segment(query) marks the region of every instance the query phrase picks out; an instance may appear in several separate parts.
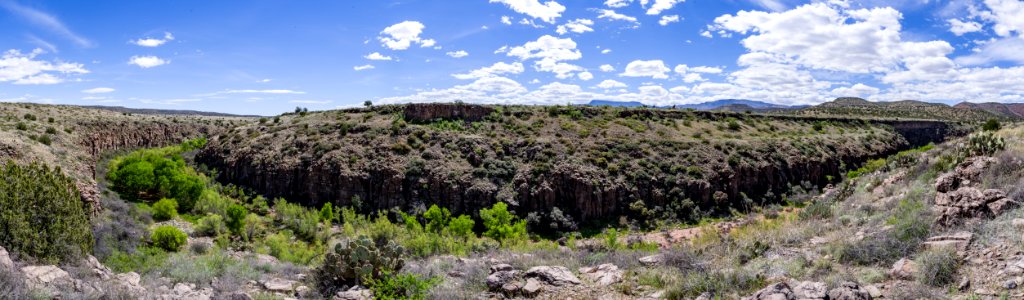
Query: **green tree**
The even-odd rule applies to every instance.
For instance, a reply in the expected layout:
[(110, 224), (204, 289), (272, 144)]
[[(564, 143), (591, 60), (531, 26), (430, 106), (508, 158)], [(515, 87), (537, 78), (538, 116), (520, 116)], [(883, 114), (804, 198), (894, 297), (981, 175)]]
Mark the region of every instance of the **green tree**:
[(451, 215), (450, 211), (446, 208), (441, 208), (434, 204), (422, 215), (426, 221), (426, 230), (433, 232), (441, 232), (445, 227), (447, 225)]
[(451, 234), (455, 236), (462, 237), (473, 237), (473, 228), (475, 225), (475, 221), (470, 217), (466, 215), (460, 215), (459, 217), (451, 219), (448, 225), (448, 229)]
[(153, 204), (153, 218), (159, 221), (164, 221), (172, 219), (177, 216), (177, 212), (178, 204), (176, 200), (172, 199), (165, 198)]
[(324, 204), (320, 211), (320, 218), (321, 222), (326, 222), (330, 223), (331, 222), (335, 219), (333, 205), (329, 202)]
[(232, 204), (227, 210), (226, 223), (229, 229), (234, 233), (240, 235), (245, 224), (245, 219), (248, 214), (247, 210), (244, 206), (236, 204)]
[(508, 211), (507, 205), (503, 202), (497, 202), (489, 209), (484, 209), (480, 210), (480, 216), (486, 229), (484, 236), (490, 237), (503, 243), (507, 241), (518, 239), (526, 235), (526, 222), (523, 220), (516, 221), (517, 217)]

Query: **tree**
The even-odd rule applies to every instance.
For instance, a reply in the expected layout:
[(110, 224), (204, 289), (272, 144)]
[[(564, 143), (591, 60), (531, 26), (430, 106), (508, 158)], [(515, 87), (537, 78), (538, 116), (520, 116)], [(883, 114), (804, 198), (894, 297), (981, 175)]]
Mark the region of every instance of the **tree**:
[(151, 236), (151, 239), (154, 245), (168, 251), (178, 251), (187, 241), (187, 235), (176, 227), (169, 225), (166, 225), (155, 228)]
[(226, 224), (228, 228), (234, 233), (240, 235), (245, 224), (245, 219), (248, 214), (247, 209), (243, 206), (238, 204), (234, 204), (227, 208)]
[(330, 223), (331, 222), (335, 219), (334, 214), (333, 205), (329, 202), (324, 204), (320, 211), (320, 221), (322, 222), (326, 222)]
[(63, 174), (60, 168), (51, 169), (44, 164), (33, 163), (23, 167), (9, 160), (5, 165), (0, 165), (0, 206), (0, 245), (15, 253), (35, 258), (48, 263), (73, 261), (92, 252), (94, 241), (86, 205), (81, 201), (80, 194), (73, 180)]
[(504, 202), (497, 202), (489, 209), (484, 209), (480, 210), (480, 216), (487, 230), (484, 232), (484, 236), (490, 237), (503, 243), (510, 240), (518, 239), (526, 235), (526, 222), (523, 220), (516, 221), (517, 217), (508, 211), (507, 206)]
[(153, 205), (153, 218), (159, 221), (163, 221), (170, 220), (177, 216), (178, 203), (173, 199), (164, 198), (154, 204)]
[(460, 215), (459, 217), (451, 219), (448, 225), (448, 229), (451, 234), (458, 237), (471, 237), (474, 235), (472, 230), (475, 225), (475, 221), (470, 217), (466, 215)]
[(371, 107), (372, 107), (373, 104), (371, 100), (366, 100), (363, 105), (368, 108)]
[(450, 211), (446, 208), (441, 208), (434, 204), (423, 214), (424, 219), (427, 221), (426, 226), (426, 230), (433, 232), (441, 232), (446, 226), (451, 215)]

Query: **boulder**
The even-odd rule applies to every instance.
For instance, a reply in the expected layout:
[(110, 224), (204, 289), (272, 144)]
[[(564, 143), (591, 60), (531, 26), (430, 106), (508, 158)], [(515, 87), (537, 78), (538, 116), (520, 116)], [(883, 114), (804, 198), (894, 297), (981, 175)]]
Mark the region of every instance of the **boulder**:
[(0, 247), (0, 268), (7, 270), (14, 269), (15, 265), (6, 249), (2, 247)]
[(795, 299), (794, 293), (791, 287), (785, 282), (780, 282), (768, 286), (747, 297), (741, 298), (744, 300), (791, 300)]
[(961, 219), (996, 216), (1001, 214), (1017, 204), (1006, 196), (1005, 192), (995, 189), (982, 190), (976, 187), (980, 175), (986, 167), (996, 160), (990, 157), (973, 157), (957, 166), (954, 170), (942, 175), (936, 180), (935, 187), (937, 192), (935, 197), (933, 211), (937, 213), (936, 224), (947, 226), (959, 223)]
[(98, 259), (91, 255), (89, 255), (83, 260), (82, 264), (90, 268), (93, 274), (103, 280), (107, 280), (113, 277), (114, 273), (108, 268), (98, 261)]
[(337, 293), (333, 298), (335, 300), (369, 300), (374, 298), (371, 290), (357, 286), (353, 287), (346, 291), (341, 291)]
[(603, 264), (596, 267), (590, 267), (580, 268), (579, 271), (582, 275), (600, 286), (608, 286), (622, 281), (623, 277), (623, 271), (613, 264)]
[(540, 281), (535, 278), (528, 278), (526, 283), (521, 289), (524, 296), (529, 297), (533, 297), (539, 294), (542, 290), (542, 286)]
[(279, 278), (273, 278), (262, 282), (262, 286), (267, 290), (273, 292), (288, 293), (292, 292), (297, 283), (298, 282), (290, 280)]
[(490, 266), (490, 272), (493, 273), (501, 271), (511, 271), (515, 269), (510, 265), (508, 264), (496, 264)]
[(868, 300), (872, 299), (870, 293), (864, 288), (853, 282), (845, 282), (828, 292), (828, 299), (833, 300)]
[(959, 252), (966, 252), (968, 249), (973, 239), (973, 233), (964, 231), (949, 235), (936, 236), (928, 238), (926, 242), (922, 243), (929, 248), (951, 248)]
[(805, 282), (800, 282), (792, 286), (793, 295), (796, 299), (817, 300), (827, 298), (828, 288), (826, 284), (822, 282), (818, 282), (804, 281)]
[(515, 280), (518, 272), (514, 270), (510, 270), (506, 271), (499, 271), (491, 273), (486, 279), (486, 284), (490, 290), (495, 291), (503, 287), (502, 286)]
[(664, 262), (664, 256), (660, 254), (656, 254), (658, 255), (652, 255), (639, 258), (638, 261), (642, 264), (649, 267), (659, 265)]
[(913, 280), (918, 270), (917, 264), (913, 261), (906, 258), (904, 258), (897, 261), (892, 267), (889, 272), (890, 276), (897, 279), (909, 280)]
[(525, 277), (535, 277), (540, 279), (546, 283), (556, 286), (561, 286), (571, 284), (575, 285), (577, 284), (581, 284), (581, 281), (568, 269), (562, 266), (538, 266), (528, 269)]
[(71, 277), (69, 273), (56, 266), (50, 265), (44, 266), (29, 266), (20, 268), (25, 277), (26, 284), (29, 288), (34, 289), (54, 291), (61, 288), (69, 288), (75, 286), (75, 280)]

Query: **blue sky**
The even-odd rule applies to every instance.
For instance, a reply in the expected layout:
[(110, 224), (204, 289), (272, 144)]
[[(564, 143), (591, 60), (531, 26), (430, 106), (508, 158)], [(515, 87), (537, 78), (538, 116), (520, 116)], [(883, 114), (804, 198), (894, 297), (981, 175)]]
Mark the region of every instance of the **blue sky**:
[(701, 102), (725, 98), (741, 98), (785, 104), (814, 104), (842, 96), (858, 96), (878, 101), (912, 99), (948, 103), (967, 101), (1024, 102), (1024, 0), (787, 1), (783, 0), (626, 0), (304, 1), (52, 1), (0, 0), (0, 101), (186, 109), (248, 114), (275, 114), (301, 106), (318, 110), (361, 105), (366, 99), (379, 103), (454, 101), (509, 104), (578, 104), (593, 99), (636, 101), (659, 105)]

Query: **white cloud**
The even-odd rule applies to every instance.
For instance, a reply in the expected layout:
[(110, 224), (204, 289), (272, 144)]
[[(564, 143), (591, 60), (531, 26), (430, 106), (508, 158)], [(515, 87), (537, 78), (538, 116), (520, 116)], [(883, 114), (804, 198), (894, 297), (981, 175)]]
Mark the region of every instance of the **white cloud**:
[(627, 86), (626, 84), (615, 80), (611, 80), (609, 79), (603, 81), (597, 85), (596, 86), (597, 88), (606, 89), (626, 88)]
[(4, 53), (0, 58), (0, 82), (6, 82), (10, 81), (15, 84), (54, 84), (63, 82), (63, 78), (56, 75), (66, 76), (74, 74), (84, 74), (89, 73), (82, 64), (70, 63), (58, 61), (50, 62), (42, 60), (36, 60), (37, 56), (43, 53), (43, 50), (37, 49), (29, 53), (25, 54), (13, 49)]
[(594, 30), (589, 26), (593, 26), (594, 22), (588, 19), (575, 19), (557, 27), (556, 32), (563, 35), (569, 32), (580, 33), (590, 32)]
[(877, 88), (866, 85), (859, 83), (849, 87), (840, 87), (832, 90), (832, 94), (837, 97), (858, 97), (867, 98), (878, 93), (880, 90)]
[(601, 14), (597, 17), (600, 19), (618, 20), (632, 22), (637, 24), (637, 18), (630, 16), (618, 13), (613, 10), (607, 9), (598, 9), (597, 11)]
[(594, 78), (593, 74), (589, 72), (584, 71), (577, 74), (578, 78), (584, 81), (588, 81)]
[(268, 83), (272, 81), (273, 80), (268, 78), (266, 79), (262, 79), (257, 82), (259, 83)]
[(1003, 37), (1011, 36), (1015, 32), (1019, 35), (1024, 34), (1024, 1), (1014, 0), (984, 0), (990, 11), (984, 12), (981, 16), (985, 19), (994, 23), (993, 29), (996, 34)]
[(542, 4), (539, 0), (489, 0), (490, 3), (502, 3), (508, 6), (515, 11), (543, 21), (551, 24), (555, 24), (555, 19), (561, 16), (561, 13), (565, 11), (566, 7), (555, 1), (548, 1)]
[(659, 24), (662, 26), (666, 26), (671, 23), (679, 22), (681, 18), (677, 15), (665, 15), (667, 16), (662, 16), (660, 20), (659, 19)]
[(982, 30), (982, 25), (979, 23), (971, 21), (965, 22), (958, 19), (949, 19), (948, 23), (950, 27), (949, 31), (958, 36), (973, 32), (978, 32)]
[(715, 67), (701, 66), (691, 67), (684, 64), (680, 64), (682, 65), (678, 65), (673, 69), (677, 73), (684, 74), (690, 72), (698, 73), (717, 74), (724, 72), (721, 68)]
[(92, 94), (97, 94), (114, 92), (115, 90), (116, 89), (105, 87), (98, 87), (96, 88), (88, 89), (80, 91), (83, 93)]
[(373, 69), (376, 67), (370, 64), (366, 64), (366, 65), (355, 66), (354, 65), (353, 70), (357, 71), (361, 71), (366, 70)]
[(674, 6), (681, 3), (685, 2), (685, 0), (655, 0), (652, 6), (645, 12), (649, 15), (657, 15), (666, 10), (670, 9)]
[(750, 0), (760, 6), (773, 11), (784, 11), (788, 7), (778, 0)]
[(413, 44), (418, 44), (422, 47), (431, 47), (435, 45), (436, 41), (432, 39), (426, 39), (419, 37), (426, 25), (416, 21), (404, 21), (385, 28), (380, 34), (378, 39), (384, 47), (394, 50), (406, 50)]
[(28, 21), (34, 25), (42, 27), (71, 41), (81, 47), (93, 47), (93, 42), (76, 34), (69, 29), (57, 18), (44, 12), (28, 7), (20, 5), (13, 1), (0, 1), (0, 6)]
[(965, 65), (983, 65), (998, 62), (1011, 62), (1019, 64), (1024, 64), (1024, 39), (1020, 38), (1006, 38), (987, 43), (979, 48), (978, 51), (969, 55), (956, 58), (956, 62)]
[(162, 45), (172, 40), (174, 40), (174, 36), (169, 32), (164, 32), (164, 38), (161, 39), (157, 38), (142, 38), (129, 42), (138, 46), (149, 47), (157, 47)]
[(664, 79), (668, 78), (667, 72), (671, 71), (664, 63), (662, 60), (636, 60), (629, 63), (626, 67), (624, 71), (620, 76), (631, 77), (650, 77), (656, 79)]
[(503, 74), (518, 74), (524, 72), (524, 67), (522, 63), (516, 62), (509, 64), (502, 62), (498, 62), (489, 67), (485, 67), (471, 71), (471, 72), (463, 74), (453, 74), (452, 76), (458, 79), (476, 79)]
[(150, 68), (168, 64), (171, 62), (155, 56), (132, 56), (129, 60), (129, 64), (137, 65), (142, 68)]
[(549, 35), (545, 35), (534, 41), (528, 42), (521, 46), (513, 47), (509, 49), (507, 55), (512, 57), (516, 57), (522, 60), (537, 59), (534, 66), (536, 70), (540, 71), (556, 73), (558, 78), (567, 78), (572, 76), (572, 72), (583, 71), (582, 67), (562, 62), (562, 61), (582, 59), (582, 53), (576, 49), (577, 44), (570, 38), (557, 38)]
[(602, 72), (614, 72), (615, 70), (615, 69), (612, 65), (606, 64), (604, 64), (599, 67)]
[(606, 0), (604, 4), (608, 7), (613, 8), (620, 8), (628, 6), (632, 0)]
[(374, 60), (385, 61), (389, 61), (393, 59), (392, 57), (380, 54), (379, 52), (374, 52), (364, 56), (365, 59)]
[(469, 55), (469, 53), (463, 50), (459, 50), (457, 51), (447, 52), (446, 55), (447, 55), (454, 58), (460, 58), (465, 57)]
[(512, 22), (510, 17), (508, 16), (502, 16), (501, 19), (501, 23), (502, 23), (506, 25), (512, 25)]

